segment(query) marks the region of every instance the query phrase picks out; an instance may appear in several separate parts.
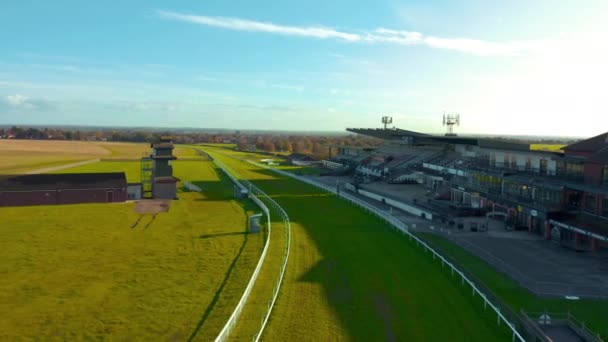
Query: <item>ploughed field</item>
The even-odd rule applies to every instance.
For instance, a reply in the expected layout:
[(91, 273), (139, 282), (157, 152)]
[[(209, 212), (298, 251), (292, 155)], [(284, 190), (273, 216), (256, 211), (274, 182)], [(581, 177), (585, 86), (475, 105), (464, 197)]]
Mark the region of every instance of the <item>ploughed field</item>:
[[(171, 201), (168, 212), (142, 214), (135, 211), (136, 203), (89, 204), (0, 208), (0, 340), (36, 339), (41, 340), (118, 339), (123, 340), (209, 340), (215, 338), (234, 309), (258, 260), (263, 244), (263, 234), (246, 235), (247, 215), (257, 210), (250, 201), (234, 201), (230, 181), (215, 169), (210, 161), (179, 161), (174, 164), (174, 175), (202, 187), (203, 193), (186, 192), (180, 187), (179, 200)], [(64, 172), (107, 172), (126, 171), (130, 182), (139, 179), (139, 162), (97, 162)], [(134, 155), (132, 144), (127, 144), (123, 153)], [(96, 144), (91, 153), (97, 153), (105, 144)], [(185, 149), (189, 156), (196, 156), (193, 150)], [(5, 166), (11, 163), (0, 157)]]
[(510, 340), (511, 336), (504, 324), (498, 325), (494, 313), (484, 309), (481, 299), (472, 296), (470, 288), (461, 286), (460, 279), (454, 276), (436, 260), (374, 216), (316, 188), (225, 155), (260, 159), (260, 155), (252, 155), (207, 146), (202, 148), (222, 161), (275, 199), (288, 213), (292, 222), (291, 254), (280, 295), (263, 338), (269, 341), (317, 340), (322, 341), (347, 340), (450, 341), (483, 341)]

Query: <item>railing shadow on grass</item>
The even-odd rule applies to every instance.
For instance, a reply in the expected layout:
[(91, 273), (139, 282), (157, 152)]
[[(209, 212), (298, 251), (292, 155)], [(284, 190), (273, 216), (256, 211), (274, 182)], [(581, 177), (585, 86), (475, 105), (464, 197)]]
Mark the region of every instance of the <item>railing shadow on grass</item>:
[(212, 312), (219, 299), (221, 295), (223, 290), (227, 284), (233, 271), (234, 270), (239, 259), (243, 252), (248, 241), (248, 233), (240, 233), (244, 235), (244, 240), (239, 249), (235, 257), (229, 267), (219, 287), (215, 293), (210, 303), (197, 323), (194, 330), (193, 330), (188, 339), (188, 341), (192, 341), (196, 336), (201, 329)]
[[(198, 334), (208, 319), (217, 303), (233, 272), (249, 240), (248, 223), (247, 215), (244, 219), (244, 231), (238, 232), (201, 235), (199, 238), (206, 239), (225, 236), (244, 235), (243, 242), (231, 263), (220, 285), (214, 295), (212, 300), (203, 313), (189, 337), (187, 341), (192, 341)], [(198, 200), (217, 201), (230, 199), (234, 199), (231, 180), (219, 169), (214, 169), (219, 178), (217, 181), (192, 181), (192, 183), (201, 188), (206, 198)], [(243, 209), (245, 213), (253, 211), (256, 207), (253, 201), (249, 199), (243, 199), (236, 201)]]

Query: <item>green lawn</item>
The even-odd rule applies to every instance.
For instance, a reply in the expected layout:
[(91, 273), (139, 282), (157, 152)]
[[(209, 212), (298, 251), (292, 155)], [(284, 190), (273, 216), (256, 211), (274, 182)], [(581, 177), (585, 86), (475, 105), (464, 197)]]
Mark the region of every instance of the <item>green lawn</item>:
[[(494, 315), (484, 309), (480, 299), (471, 295), (469, 288), (461, 287), (460, 281), (420, 249), (375, 217), (333, 196), (295, 180), (282, 177), (269, 171), (214, 153), (217, 157), (272, 196), (290, 215), (292, 222), (292, 250), (284, 284), (264, 338), (270, 341), (314, 340), (325, 341), (343, 340), (474, 341), (510, 340), (510, 335), (504, 325), (498, 326)], [(206, 147), (206, 151), (227, 151)]]
[(486, 263), (460, 247), (441, 237), (433, 234), (420, 234), (424, 239), (440, 249), (477, 277), (517, 313), (522, 309), (531, 312), (541, 312), (545, 311), (563, 313), (570, 311), (577, 319), (585, 322), (587, 326), (595, 332), (599, 332), (604, 338), (608, 337), (608, 300), (585, 300), (571, 301), (563, 299), (552, 299), (542, 298), (521, 287), (515, 282)]
[(52, 173), (84, 173), (107, 172), (125, 172), (128, 182), (133, 183), (141, 182), (141, 171), (140, 162), (134, 161), (101, 161), (70, 168), (59, 170)]
[[(93, 204), (0, 208), (0, 260), (0, 340), (34, 339), (39, 340), (187, 340), (190, 336), (195, 340), (209, 340), (215, 338), (233, 310), (243, 291), (259, 258), (264, 234), (246, 235), (246, 215), (256, 210), (249, 201), (239, 202), (232, 199), (232, 186), (226, 178), (217, 174), (211, 162), (184, 162), (176, 166), (176, 173), (202, 187), (203, 194), (182, 192), (167, 213), (140, 215), (133, 212), (134, 203)], [(110, 171), (109, 163), (95, 163), (87, 167), (97, 166), (99, 171)]]

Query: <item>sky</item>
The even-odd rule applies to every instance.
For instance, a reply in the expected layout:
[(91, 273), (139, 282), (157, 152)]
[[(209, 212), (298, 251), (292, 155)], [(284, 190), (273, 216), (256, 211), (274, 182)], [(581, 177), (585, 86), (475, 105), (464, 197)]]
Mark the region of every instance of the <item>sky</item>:
[(381, 127), (381, 116), (391, 116), (396, 127), (430, 133), (443, 133), (442, 113), (460, 113), (461, 123), (456, 132), (486, 134), (590, 136), (608, 131), (608, 43), (608, 0), (567, 1), (527, 0), (497, 1), (340, 1), (158, 1), (150, 0), (117, 2), (8, 0), (0, 6), (0, 124), (182, 127), (313, 131), (343, 131), (347, 127)]

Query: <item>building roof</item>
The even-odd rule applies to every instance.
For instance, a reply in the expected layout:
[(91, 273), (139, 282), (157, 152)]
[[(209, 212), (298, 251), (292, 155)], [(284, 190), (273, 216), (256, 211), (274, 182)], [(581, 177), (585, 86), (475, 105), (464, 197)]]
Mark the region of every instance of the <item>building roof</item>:
[(315, 158), (309, 155), (300, 153), (293, 153), (286, 157), (290, 160), (295, 161), (300, 161), (304, 160), (308, 161), (312, 161), (316, 160)]
[(164, 149), (172, 149), (174, 148), (174, 144), (171, 142), (158, 142), (160, 143), (155, 143), (151, 144), (151, 147), (155, 149), (159, 148)]
[(608, 132), (574, 143), (564, 147), (563, 150), (567, 152), (598, 152), (603, 149), (608, 147)]
[(405, 138), (416, 138), (417, 144), (428, 144), (432, 145), (447, 144), (469, 145), (478, 146), (482, 148), (498, 149), (514, 151), (530, 151), (530, 144), (518, 143), (484, 138), (470, 137), (448, 136), (432, 135), (411, 131), (399, 129), (375, 129), (353, 128), (347, 128), (348, 131), (377, 138), (387, 140), (402, 140)]
[(173, 160), (177, 159), (177, 157), (172, 155), (152, 155), (151, 158), (154, 159), (164, 159)]
[(0, 175), (0, 191), (23, 191), (80, 189), (108, 189), (123, 188), (127, 186), (126, 176), (123, 171), (118, 173), (76, 173), (54, 174), (11, 175)]
[(160, 177), (155, 177), (154, 179), (154, 183), (176, 183), (180, 181), (180, 179), (176, 177), (170, 176), (162, 176)]
[(381, 128), (377, 129), (369, 128), (346, 128), (347, 131), (386, 140), (402, 140), (406, 137), (420, 137), (429, 136), (429, 135), (412, 131), (395, 128), (393, 129), (385, 129)]

